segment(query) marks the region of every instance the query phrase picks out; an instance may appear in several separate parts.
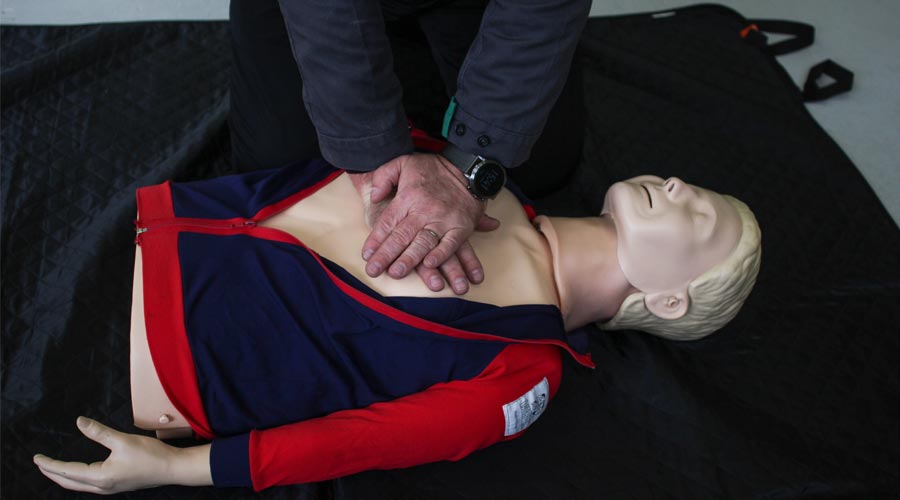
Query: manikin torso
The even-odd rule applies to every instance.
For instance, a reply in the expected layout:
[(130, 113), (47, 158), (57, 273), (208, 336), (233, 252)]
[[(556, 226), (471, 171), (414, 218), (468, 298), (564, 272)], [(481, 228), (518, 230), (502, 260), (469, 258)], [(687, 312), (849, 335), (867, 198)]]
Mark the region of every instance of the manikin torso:
[[(503, 222), (499, 228), (490, 232), (476, 232), (470, 239), (485, 270), (485, 279), (482, 284), (471, 285), (464, 299), (502, 306), (525, 304), (548, 304), (559, 305), (550, 247), (545, 237), (534, 228), (516, 197), (505, 189), (488, 207), (488, 213)], [(383, 274), (376, 278), (369, 277), (364, 270), (365, 263), (360, 256), (362, 246), (369, 232), (364, 220), (362, 202), (347, 175), (342, 175), (312, 195), (260, 224), (282, 230), (291, 234), (322, 256), (336, 263), (368, 286), (385, 296), (455, 297), (449, 285), (439, 292), (430, 291), (414, 272), (400, 281)], [(131, 343), (131, 386), (135, 425), (141, 428), (157, 431), (161, 438), (189, 434), (189, 425), (167, 398), (151, 361), (144, 323), (143, 308), (141, 248), (136, 248), (132, 312)]]

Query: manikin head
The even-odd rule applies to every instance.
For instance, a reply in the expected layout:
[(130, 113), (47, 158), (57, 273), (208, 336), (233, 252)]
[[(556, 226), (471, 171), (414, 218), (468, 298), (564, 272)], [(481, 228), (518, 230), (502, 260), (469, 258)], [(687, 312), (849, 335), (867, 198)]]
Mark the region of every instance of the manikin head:
[(613, 318), (599, 326), (604, 329), (637, 329), (673, 339), (690, 340), (706, 336), (721, 327), (736, 315), (754, 285), (760, 262), (760, 231), (754, 216), (746, 205), (736, 199), (688, 184), (677, 178), (664, 179), (654, 176), (640, 176), (613, 185), (607, 193), (602, 214), (611, 218), (616, 228), (618, 261), (625, 278), (638, 292), (628, 296)]

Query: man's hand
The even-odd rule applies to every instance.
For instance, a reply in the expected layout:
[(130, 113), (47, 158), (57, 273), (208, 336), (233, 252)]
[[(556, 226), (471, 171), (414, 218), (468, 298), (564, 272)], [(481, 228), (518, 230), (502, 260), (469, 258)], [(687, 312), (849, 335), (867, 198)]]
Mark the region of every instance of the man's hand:
[(33, 460), (43, 474), (61, 486), (71, 490), (102, 494), (110, 494), (170, 484), (201, 486), (212, 484), (209, 466), (209, 445), (186, 448), (177, 448), (150, 437), (119, 432), (87, 417), (78, 417), (77, 427), (86, 437), (110, 449), (111, 453), (105, 461), (92, 463), (68, 462), (59, 461), (39, 454), (34, 456)]
[(479, 283), (485, 278), (481, 264), (467, 240), (474, 230), (490, 231), (499, 226), (499, 221), (484, 214), (486, 204), (477, 200), (467, 191), (465, 177), (443, 157), (430, 154), (413, 154), (398, 157), (370, 173), (350, 175), (354, 184), (362, 196), (366, 206), (367, 220), (373, 229), (363, 247), (363, 257), (367, 262), (366, 273), (374, 278), (385, 271), (393, 278), (405, 277), (415, 268), (420, 277), (431, 290), (437, 291), (443, 288), (445, 278), (456, 294), (464, 294), (468, 289), (468, 282)]

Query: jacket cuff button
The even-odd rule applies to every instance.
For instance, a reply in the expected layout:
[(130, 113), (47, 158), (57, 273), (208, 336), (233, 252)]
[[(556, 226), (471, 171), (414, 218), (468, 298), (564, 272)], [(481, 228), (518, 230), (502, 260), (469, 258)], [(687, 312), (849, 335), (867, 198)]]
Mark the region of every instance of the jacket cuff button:
[(455, 130), (456, 135), (461, 136), (465, 134), (466, 132), (466, 127), (464, 124), (460, 123), (456, 125)]
[(486, 135), (482, 135), (478, 137), (477, 142), (479, 146), (483, 147), (487, 147), (491, 142), (490, 138)]

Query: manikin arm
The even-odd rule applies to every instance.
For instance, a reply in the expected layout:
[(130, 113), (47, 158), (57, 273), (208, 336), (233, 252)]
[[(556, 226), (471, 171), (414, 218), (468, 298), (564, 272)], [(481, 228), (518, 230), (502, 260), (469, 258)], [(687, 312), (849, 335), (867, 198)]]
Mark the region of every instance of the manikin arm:
[(177, 448), (150, 437), (119, 432), (89, 418), (79, 417), (77, 421), (78, 428), (85, 436), (109, 449), (111, 453), (105, 461), (92, 463), (66, 462), (53, 459), (40, 454), (34, 455), (34, 462), (45, 476), (67, 489), (100, 494), (110, 494), (171, 484), (190, 486), (203, 486), (212, 485), (209, 464), (210, 444), (186, 448)]
[[(402, 468), (444, 460), (459, 460), (473, 452), (499, 442), (517, 437), (541, 412), (558, 388), (561, 377), (561, 363), (559, 350), (551, 346), (509, 345), (476, 379), (437, 384), (425, 391), (387, 402), (374, 404), (366, 408), (337, 412), (327, 416), (250, 434), (248, 439), (249, 475), (254, 489), (259, 490), (275, 485), (302, 483), (331, 479), (363, 471)], [(533, 416), (507, 417), (504, 411), (518, 409), (523, 397), (543, 391), (543, 399), (538, 395), (540, 406)], [(219, 484), (216, 471), (212, 470), (215, 483)], [(212, 455), (218, 453), (214, 441)]]
[[(152, 438), (117, 432), (89, 419), (79, 418), (79, 427), (85, 435), (111, 449), (111, 454), (105, 461), (92, 464), (58, 461), (38, 454), (34, 460), (44, 474), (65, 488), (105, 494), (170, 484), (231, 486), (244, 485), (260, 490), (276, 485), (322, 481), (366, 470), (402, 468), (442, 460), (458, 460), (477, 450), (518, 436), (542, 411), (559, 386), (561, 375), (560, 352), (552, 346), (516, 344), (508, 346), (479, 376), (471, 380), (437, 384), (422, 392), (364, 408), (337, 412), (323, 417), (215, 441), (210, 445), (185, 448), (171, 447)], [(531, 412), (520, 413), (526, 405)]]

